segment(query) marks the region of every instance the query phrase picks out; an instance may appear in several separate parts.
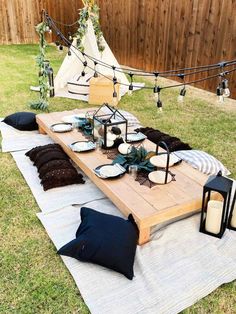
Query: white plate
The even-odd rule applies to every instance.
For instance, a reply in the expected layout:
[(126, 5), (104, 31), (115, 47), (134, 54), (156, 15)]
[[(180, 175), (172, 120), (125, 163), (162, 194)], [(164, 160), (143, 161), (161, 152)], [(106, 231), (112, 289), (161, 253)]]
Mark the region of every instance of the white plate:
[(82, 152), (92, 150), (96, 148), (94, 147), (96, 147), (94, 142), (90, 141), (80, 141), (82, 142), (77, 142), (70, 145), (69, 145), (71, 149), (75, 152)]
[(121, 172), (119, 168), (113, 165), (109, 166), (109, 165), (105, 166), (104, 165), (101, 169), (100, 167), (100, 173), (102, 176), (109, 177), (116, 176), (120, 174)]
[(139, 132), (137, 133), (128, 133), (127, 136), (127, 142), (134, 142), (143, 140), (147, 138), (146, 135), (142, 134), (144, 133)]
[(67, 132), (71, 131), (73, 129), (71, 124), (66, 124), (60, 123), (62, 124), (55, 124), (51, 126), (51, 130), (54, 132), (60, 133)]
[(95, 169), (94, 170), (96, 174), (100, 177), (105, 179), (108, 178), (114, 178), (119, 176), (125, 173), (126, 171), (127, 170), (118, 164), (111, 165), (113, 164), (109, 165), (104, 165), (100, 166)]
[[(157, 171), (154, 171), (150, 173), (149, 173), (148, 177), (151, 182), (159, 184), (165, 184), (165, 178), (166, 172), (164, 171), (160, 171), (161, 170)], [(172, 176), (168, 173), (167, 179), (167, 183), (171, 182), (172, 180)]]
[(78, 122), (78, 119), (83, 118), (85, 118), (86, 113), (85, 115), (85, 113), (82, 113), (78, 114), (70, 115), (62, 117), (62, 121), (68, 123), (74, 123)]
[[(157, 155), (150, 158), (150, 163), (155, 166), (158, 167), (166, 167), (167, 163), (167, 154), (159, 154), (161, 155)], [(176, 156), (177, 155), (170, 154), (169, 165), (170, 167), (179, 162), (181, 159)]]

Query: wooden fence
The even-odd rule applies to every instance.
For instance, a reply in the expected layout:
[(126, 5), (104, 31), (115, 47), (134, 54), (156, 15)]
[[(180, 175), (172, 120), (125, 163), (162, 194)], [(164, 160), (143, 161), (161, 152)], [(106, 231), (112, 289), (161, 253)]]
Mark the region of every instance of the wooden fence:
[[(157, 70), (161, 71), (175, 68), (188, 67), (216, 63), (222, 60), (236, 59), (236, 0), (98, 0), (100, 8), (100, 19), (103, 32), (106, 39), (116, 57), (121, 64), (152, 71)], [(0, 9), (0, 44), (17, 43), (28, 43), (37, 42), (37, 36), (33, 27), (40, 21), (40, 12), (44, 7), (55, 19), (69, 24), (78, 18), (78, 10), (83, 5), (81, 0), (1, 0)], [(214, 79), (197, 84), (198, 86), (208, 90), (215, 91), (218, 79)], [(236, 73), (234, 72), (229, 77), (233, 98), (236, 98)], [(190, 77), (191, 80), (199, 78), (200, 74)], [(68, 31), (67, 27), (62, 28), (64, 32)], [(217, 73), (212, 70), (209, 75)]]

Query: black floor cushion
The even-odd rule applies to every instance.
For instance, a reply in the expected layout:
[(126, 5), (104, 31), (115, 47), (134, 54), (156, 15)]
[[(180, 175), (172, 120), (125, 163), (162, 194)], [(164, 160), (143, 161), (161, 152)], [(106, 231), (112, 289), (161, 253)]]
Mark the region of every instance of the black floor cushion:
[(38, 146), (33, 148), (27, 152), (26, 153), (25, 155), (29, 157), (31, 161), (33, 161), (34, 163), (37, 153), (39, 153), (40, 151), (44, 151), (45, 149), (52, 148), (57, 148), (62, 150), (62, 149), (59, 144), (46, 144), (48, 145)]
[(109, 268), (122, 274), (131, 280), (134, 276), (133, 267), (138, 237), (138, 229), (131, 214), (127, 220), (115, 216), (102, 213), (86, 207), (81, 207), (81, 223), (76, 233), (76, 238), (58, 250), (58, 254), (72, 257), (81, 261), (94, 263)]
[[(144, 127), (146, 128), (141, 128), (134, 130), (137, 132), (141, 132), (146, 135), (149, 140), (156, 144), (157, 144), (162, 141), (164, 141), (167, 145), (169, 149), (170, 153), (171, 152), (182, 150), (189, 150), (193, 149), (189, 146), (189, 144), (182, 142), (179, 138), (171, 136), (156, 129), (155, 129), (148, 127)], [(161, 147), (165, 149), (165, 146), (162, 144), (160, 144)]]
[(19, 130), (24, 131), (29, 131), (36, 130), (38, 129), (38, 125), (36, 122), (36, 116), (34, 113), (30, 112), (18, 112), (5, 117), (6, 118), (2, 121), (9, 125)]
[(66, 169), (75, 169), (69, 160), (51, 160), (42, 166), (39, 170), (39, 178), (42, 179), (44, 175), (45, 175), (49, 172), (53, 170)]
[(53, 170), (48, 172), (42, 177), (41, 184), (42, 184), (45, 191), (53, 188), (60, 187), (73, 184), (84, 184), (85, 182), (82, 175), (77, 172), (76, 169), (72, 168), (70, 169), (61, 169)]
[(36, 158), (34, 164), (37, 167), (38, 171), (39, 171), (42, 166), (48, 162), (52, 160), (69, 160), (68, 156), (63, 152), (58, 150), (52, 150), (48, 151)]

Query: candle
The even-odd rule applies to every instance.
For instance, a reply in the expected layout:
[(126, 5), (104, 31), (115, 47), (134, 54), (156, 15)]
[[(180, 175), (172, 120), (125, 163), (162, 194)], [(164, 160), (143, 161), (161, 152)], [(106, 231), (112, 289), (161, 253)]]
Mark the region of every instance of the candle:
[(231, 226), (234, 228), (236, 228), (236, 206), (235, 204), (233, 211), (231, 221)]
[(221, 201), (210, 200), (208, 203), (207, 208), (207, 212), (205, 226), (205, 230), (211, 233), (217, 234), (220, 232), (222, 216), (223, 208), (223, 202)]

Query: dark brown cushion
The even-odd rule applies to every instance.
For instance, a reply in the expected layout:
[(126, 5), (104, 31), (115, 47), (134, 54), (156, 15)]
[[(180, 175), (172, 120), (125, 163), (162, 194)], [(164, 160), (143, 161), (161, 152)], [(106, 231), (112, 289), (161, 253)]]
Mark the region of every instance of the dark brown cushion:
[(69, 160), (65, 160), (59, 159), (61, 160), (52, 160), (46, 163), (40, 168), (39, 173), (39, 177), (41, 180), (43, 176), (47, 173), (53, 170), (62, 169), (70, 169), (74, 168)]
[(59, 144), (46, 144), (48, 145), (38, 146), (33, 148), (27, 152), (26, 153), (25, 155), (29, 157), (31, 161), (33, 161), (34, 163), (37, 153), (39, 152), (49, 148), (56, 148), (62, 150), (62, 149)]
[(52, 160), (69, 160), (69, 158), (64, 152), (57, 150), (50, 150), (43, 153), (36, 157), (34, 165), (37, 167), (38, 171), (39, 171), (42, 166), (48, 162)]
[[(141, 132), (146, 135), (149, 140), (156, 144), (160, 143), (158, 142), (164, 141), (167, 145), (168, 147), (170, 152), (172, 152), (180, 150), (191, 150), (192, 148), (186, 143), (182, 142), (179, 138), (171, 136), (158, 130), (148, 127), (144, 128), (140, 128), (135, 130), (137, 132)], [(165, 146), (162, 144), (160, 144), (161, 147), (165, 149)]]
[(73, 184), (81, 184), (86, 183), (84, 182), (82, 174), (78, 174), (78, 172), (73, 168), (71, 169), (61, 169), (53, 170), (47, 173), (42, 177), (41, 184), (42, 184), (45, 191), (53, 188), (60, 187)]

